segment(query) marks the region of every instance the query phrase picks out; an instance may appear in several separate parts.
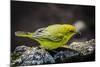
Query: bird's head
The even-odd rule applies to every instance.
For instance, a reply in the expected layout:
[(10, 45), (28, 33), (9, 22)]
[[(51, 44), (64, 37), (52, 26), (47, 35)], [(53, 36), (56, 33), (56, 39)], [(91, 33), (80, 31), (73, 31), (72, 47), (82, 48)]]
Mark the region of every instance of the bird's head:
[(67, 33), (69, 34), (73, 34), (77, 33), (76, 27), (73, 25), (68, 24), (63, 26), (65, 27)]
[(69, 26), (67, 23), (66, 28), (69, 33), (76, 33), (80, 35), (81, 35), (81, 31), (86, 30), (87, 27), (84, 21), (77, 21), (72, 25), (69, 24)]
[(81, 29), (83, 28), (79, 29), (78, 25), (76, 25), (66, 24), (65, 27), (66, 27), (66, 31), (65, 34), (68, 39), (69, 39), (73, 36), (77, 36), (75, 35), (81, 36)]

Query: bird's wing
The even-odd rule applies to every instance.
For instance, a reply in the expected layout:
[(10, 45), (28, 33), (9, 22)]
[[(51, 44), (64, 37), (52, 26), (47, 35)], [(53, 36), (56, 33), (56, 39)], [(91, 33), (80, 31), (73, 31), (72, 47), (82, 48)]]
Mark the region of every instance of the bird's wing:
[(50, 32), (43, 30), (46, 28), (41, 28), (37, 30), (33, 36), (33, 37), (41, 39), (45, 39), (53, 41), (61, 41), (63, 39), (64, 35), (60, 33), (55, 34), (51, 34)]
[(59, 33), (55, 35), (49, 35), (48, 38), (49, 39), (53, 41), (61, 41), (62, 40), (64, 36), (61, 34)]

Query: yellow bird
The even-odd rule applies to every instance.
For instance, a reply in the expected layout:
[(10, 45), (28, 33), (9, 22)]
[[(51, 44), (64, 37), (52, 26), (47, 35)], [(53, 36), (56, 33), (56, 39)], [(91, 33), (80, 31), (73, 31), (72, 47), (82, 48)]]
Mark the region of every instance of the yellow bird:
[(19, 31), (15, 32), (15, 35), (19, 37), (25, 37), (35, 40), (40, 43), (40, 45), (42, 48), (50, 50), (60, 48), (58, 47), (63, 47), (71, 38), (73, 35), (77, 33), (75, 26), (68, 24), (56, 24), (52, 25), (42, 28), (39, 29), (34, 32), (25, 32)]

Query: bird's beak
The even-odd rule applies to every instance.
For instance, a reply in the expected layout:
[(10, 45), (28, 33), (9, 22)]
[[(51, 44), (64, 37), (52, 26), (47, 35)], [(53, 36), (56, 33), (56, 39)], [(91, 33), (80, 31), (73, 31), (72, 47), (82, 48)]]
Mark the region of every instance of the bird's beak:
[(77, 34), (75, 35), (81, 36), (82, 33), (79, 31), (75, 33)]
[(79, 30), (78, 34), (81, 35), (81, 32)]

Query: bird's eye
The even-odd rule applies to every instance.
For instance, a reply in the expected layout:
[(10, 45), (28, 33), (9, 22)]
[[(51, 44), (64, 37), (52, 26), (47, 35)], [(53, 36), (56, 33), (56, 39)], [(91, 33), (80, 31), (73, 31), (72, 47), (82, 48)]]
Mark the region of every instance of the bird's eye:
[(75, 32), (72, 30), (70, 30), (70, 32)]

